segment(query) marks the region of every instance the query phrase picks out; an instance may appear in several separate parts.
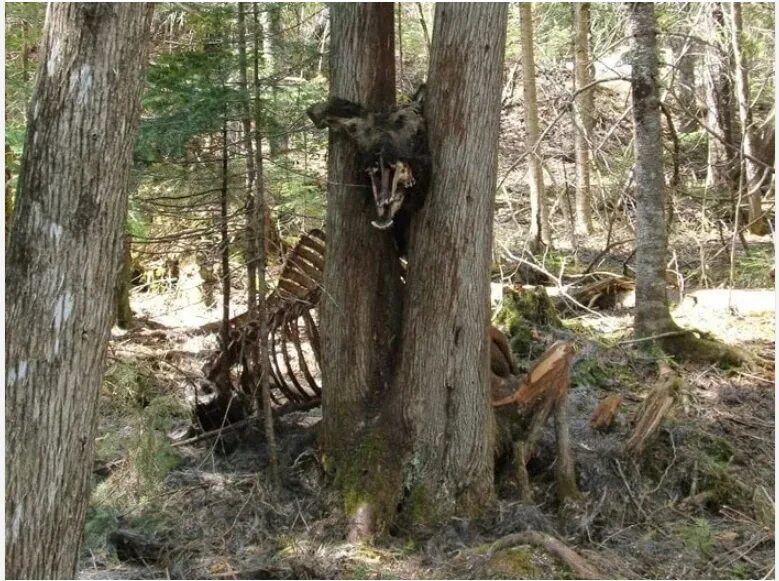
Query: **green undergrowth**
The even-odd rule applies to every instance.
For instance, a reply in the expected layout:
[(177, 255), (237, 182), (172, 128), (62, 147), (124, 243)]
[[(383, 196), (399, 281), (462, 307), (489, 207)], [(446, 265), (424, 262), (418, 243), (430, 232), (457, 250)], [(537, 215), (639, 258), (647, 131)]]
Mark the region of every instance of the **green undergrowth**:
[(703, 559), (708, 559), (713, 556), (714, 546), (714, 540), (711, 526), (707, 520), (703, 518), (694, 518), (691, 522), (681, 524), (676, 527), (676, 532), (690, 550), (697, 551)]
[(166, 520), (164, 512), (150, 509), (150, 503), (163, 491), (165, 477), (181, 463), (181, 455), (171, 444), (167, 434), (177, 422), (188, 417), (189, 411), (176, 395), (168, 392), (164, 383), (147, 368), (133, 362), (115, 362), (108, 370), (101, 394), (101, 432), (96, 439), (96, 463), (110, 465), (110, 473), (94, 486), (85, 527), (85, 545), (91, 548), (104, 547), (108, 535), (126, 520), (122, 517), (140, 505), (145, 505), (144, 515), (150, 514), (155, 516), (134, 517), (133, 528), (154, 530), (157, 525), (153, 521)]
[(553, 304), (547, 294), (544, 288), (539, 286), (532, 290), (517, 291), (513, 289), (506, 289), (502, 300), (493, 316), (493, 322), (506, 332), (512, 350), (517, 357), (520, 366), (528, 367), (530, 363), (543, 353), (546, 347), (534, 337), (534, 329), (551, 327), (562, 328), (562, 323)]
[(771, 272), (775, 264), (774, 250), (772, 245), (758, 246), (754, 245), (750, 247), (749, 254), (741, 257), (734, 266), (734, 277), (733, 284), (734, 288), (774, 288), (775, 282)]

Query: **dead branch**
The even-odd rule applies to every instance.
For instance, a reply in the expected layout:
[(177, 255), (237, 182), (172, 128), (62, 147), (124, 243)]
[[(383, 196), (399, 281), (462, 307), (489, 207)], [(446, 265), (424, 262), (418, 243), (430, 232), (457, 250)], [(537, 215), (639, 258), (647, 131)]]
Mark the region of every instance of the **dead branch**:
[(217, 429), (202, 433), (196, 436), (170, 444), (174, 447), (179, 447), (192, 444), (228, 433), (245, 426), (251, 423), (258, 418), (251, 416), (230, 424), (225, 425)]

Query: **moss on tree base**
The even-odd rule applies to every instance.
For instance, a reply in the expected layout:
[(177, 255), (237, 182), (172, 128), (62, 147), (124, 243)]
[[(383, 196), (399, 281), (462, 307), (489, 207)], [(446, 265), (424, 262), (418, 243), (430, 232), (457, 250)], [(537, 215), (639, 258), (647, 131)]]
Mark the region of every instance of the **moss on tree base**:
[(696, 331), (678, 329), (678, 334), (658, 338), (657, 341), (661, 349), (678, 360), (705, 363), (716, 363), (734, 367), (749, 364), (752, 360), (748, 353), (739, 348), (725, 344), (706, 334)]

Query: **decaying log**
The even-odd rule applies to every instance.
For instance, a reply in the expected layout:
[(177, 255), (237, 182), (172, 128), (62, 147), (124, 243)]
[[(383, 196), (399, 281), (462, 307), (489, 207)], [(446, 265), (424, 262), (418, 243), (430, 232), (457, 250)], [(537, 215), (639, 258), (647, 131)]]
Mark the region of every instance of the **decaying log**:
[(658, 381), (647, 396), (638, 412), (634, 430), (625, 447), (626, 454), (633, 456), (640, 456), (657, 433), (663, 421), (669, 416), (681, 386), (681, 379), (667, 367), (662, 370)]
[(605, 431), (611, 428), (616, 417), (617, 411), (623, 400), (622, 394), (612, 394), (603, 400), (595, 409), (591, 419), (590, 424), (593, 429)]
[(612, 308), (631, 307), (635, 302), (635, 281), (627, 277), (616, 275), (605, 275), (600, 279), (579, 288), (571, 293), (574, 299), (590, 308), (608, 309)]
[(490, 558), (497, 551), (520, 545), (532, 545), (540, 547), (557, 557), (573, 571), (575, 578), (580, 579), (601, 579), (608, 578), (585, 559), (558, 539), (548, 534), (537, 531), (527, 531), (519, 533), (511, 534), (499, 539), (492, 544), (489, 553)]

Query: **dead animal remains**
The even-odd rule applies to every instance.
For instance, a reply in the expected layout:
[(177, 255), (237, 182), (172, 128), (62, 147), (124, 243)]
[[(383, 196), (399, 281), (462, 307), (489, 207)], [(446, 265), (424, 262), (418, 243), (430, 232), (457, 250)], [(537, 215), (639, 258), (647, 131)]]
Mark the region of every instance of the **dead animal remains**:
[[(569, 342), (557, 342), (539, 358), (525, 375), (520, 374), (506, 336), (496, 327), (492, 326), (487, 330), (490, 343), (490, 387), (492, 403), (501, 429), (496, 454), (513, 457), (515, 475), (524, 498), (530, 500), (529, 479), (525, 465), (534, 454), (542, 431), (550, 416), (554, 416), (557, 453), (555, 473), (559, 497), (563, 499), (578, 497), (567, 426), (566, 405), (573, 349)], [(321, 403), (321, 387), (318, 382), (321, 357), (320, 338), (316, 313), (321, 297), (325, 249), (325, 234), (320, 230), (314, 230), (302, 236), (285, 260), (277, 287), (268, 297), (269, 367), (272, 389), (272, 400), (277, 409), (308, 409)], [(258, 340), (256, 327), (244, 313), (231, 321), (230, 346), (226, 352), (218, 351), (204, 367), (204, 374), (225, 395), (235, 393), (230, 380), (232, 366), (239, 365), (243, 368), (240, 384), (245, 393), (256, 382), (248, 376), (247, 354), (251, 351), (251, 343)], [(213, 332), (219, 328), (212, 324)]]
[(368, 111), (360, 104), (334, 97), (325, 102), (313, 105), (306, 112), (319, 129), (327, 127), (349, 138), (358, 147), (361, 166), (369, 177), (377, 218), (371, 222), (375, 227), (383, 230), (391, 227), (401, 255), (406, 255), (409, 223), (412, 214), (423, 204), (429, 181), (430, 165), (425, 124), (423, 113), (423, 85), (410, 103), (387, 112)]

